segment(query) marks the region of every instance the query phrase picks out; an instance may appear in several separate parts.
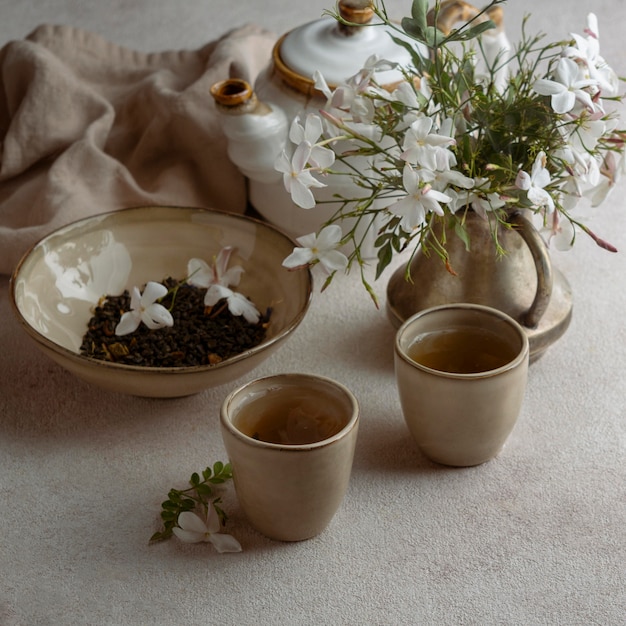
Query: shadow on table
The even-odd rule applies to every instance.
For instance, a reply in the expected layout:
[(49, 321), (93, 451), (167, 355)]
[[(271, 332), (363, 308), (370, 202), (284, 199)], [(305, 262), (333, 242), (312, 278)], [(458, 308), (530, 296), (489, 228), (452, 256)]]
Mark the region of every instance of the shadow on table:
[(432, 462), (421, 453), (411, 436), (402, 418), (401, 412), (385, 419), (364, 419), (361, 424), (353, 468), (355, 472), (371, 472), (383, 475), (405, 475), (457, 471), (457, 468), (452, 468)]

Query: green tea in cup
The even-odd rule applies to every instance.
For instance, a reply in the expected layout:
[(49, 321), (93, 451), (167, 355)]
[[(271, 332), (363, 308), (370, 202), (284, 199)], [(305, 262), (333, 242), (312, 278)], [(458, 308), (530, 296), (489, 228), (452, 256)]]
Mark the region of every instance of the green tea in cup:
[(233, 422), (234, 426), (244, 434), (254, 439), (270, 443), (292, 445), (302, 445), (322, 441), (338, 433), (348, 422), (350, 415), (346, 413), (344, 399), (329, 395), (323, 398), (313, 390), (306, 387), (291, 386), (270, 391), (245, 405), (240, 410)]
[(486, 327), (466, 326), (459, 325), (436, 331), (430, 331), (419, 335), (406, 351), (409, 358), (422, 365), (438, 371), (467, 374), (494, 370), (502, 367), (513, 360), (519, 350), (502, 336)]

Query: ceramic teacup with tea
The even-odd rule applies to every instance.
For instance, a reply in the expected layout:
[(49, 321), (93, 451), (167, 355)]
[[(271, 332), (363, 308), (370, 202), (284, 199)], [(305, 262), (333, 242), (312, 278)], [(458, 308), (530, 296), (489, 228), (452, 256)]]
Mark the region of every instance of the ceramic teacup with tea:
[(313, 537), (326, 528), (342, 502), (349, 483), (359, 422), (359, 407), (356, 398), (346, 387), (335, 381), (321, 376), (293, 373), (276, 375), (252, 381), (233, 391), (223, 402), (221, 410), (221, 432), (232, 467), (235, 488), (240, 505), (252, 525), (267, 537), (285, 541), (298, 541)]
[(493, 308), (476, 304), (461, 303), (438, 306), (424, 310), (407, 319), (397, 331), (395, 342), (395, 370), (401, 405), (406, 423), (421, 452), (434, 462), (454, 466), (470, 466), (484, 463), (498, 454), (512, 431), (520, 412), (526, 387), (529, 357), (528, 338), (521, 326), (508, 315)]

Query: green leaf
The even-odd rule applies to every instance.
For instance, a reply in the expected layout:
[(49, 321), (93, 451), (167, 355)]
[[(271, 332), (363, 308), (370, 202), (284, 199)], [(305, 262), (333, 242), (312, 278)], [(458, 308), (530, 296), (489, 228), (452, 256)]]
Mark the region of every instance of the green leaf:
[(335, 274), (335, 272), (332, 272), (326, 279), (320, 290), (320, 292), (322, 292), (330, 285)]
[(402, 28), (406, 34), (420, 42), (425, 42), (425, 30), (414, 20), (410, 18), (402, 18), (401, 23)]
[(437, 28), (432, 26), (428, 26), (424, 32), (424, 40), (430, 48), (436, 48), (440, 46), (446, 38), (445, 34)]
[(427, 24), (427, 17), (429, 9), (429, 0), (413, 0), (411, 11), (411, 15), (417, 24), (422, 30), (426, 28)]
[[(213, 466), (213, 470), (209, 467), (202, 471), (203, 480), (200, 479), (200, 475), (195, 472), (191, 475), (189, 482), (191, 487), (181, 491), (173, 488), (168, 491), (168, 499), (162, 502), (160, 515), (163, 525), (162, 531), (154, 533), (150, 539), (150, 543), (169, 539), (173, 534), (173, 529), (176, 525), (180, 512), (193, 510), (200, 506), (204, 507), (213, 506), (220, 502), (220, 498), (216, 497), (210, 484), (221, 484), (232, 478), (232, 464), (218, 461)], [(226, 519), (226, 514), (216, 507), (223, 524)]]
[[(401, 39), (392, 35), (391, 37), (395, 44), (405, 49), (410, 55), (412, 62), (419, 75), (425, 73), (425, 60), (416, 48), (415, 44), (404, 39)], [(410, 35), (418, 41), (423, 42), (423, 33), (419, 36)]]
[(374, 246), (377, 248), (379, 248), (385, 244), (393, 235), (392, 233), (384, 233), (380, 235), (379, 235), (375, 241)]
[(465, 33), (465, 39), (469, 40), (477, 37), (486, 31), (491, 30), (497, 28), (494, 22), (490, 20), (483, 22), (477, 24), (468, 29)]
[(209, 496), (213, 495), (213, 491), (211, 487), (205, 483), (201, 483), (203, 484), (199, 484), (196, 488), (196, 492), (197, 492), (199, 496)]
[(388, 241), (386, 244), (379, 249), (377, 254), (378, 260), (375, 279), (378, 279), (384, 270), (389, 264), (393, 258), (393, 251), (392, 247)]
[(470, 239), (469, 234), (467, 230), (458, 220), (455, 224), (454, 229), (457, 236), (461, 239), (464, 244), (467, 251), (470, 252)]

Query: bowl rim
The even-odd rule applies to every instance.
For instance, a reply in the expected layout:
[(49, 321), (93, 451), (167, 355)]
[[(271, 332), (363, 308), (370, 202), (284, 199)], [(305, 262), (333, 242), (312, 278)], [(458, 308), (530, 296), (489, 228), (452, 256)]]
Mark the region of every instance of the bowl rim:
[(154, 208), (161, 209), (172, 209), (216, 214), (241, 221), (254, 223), (260, 227), (273, 231), (290, 242), (296, 247), (297, 243), (294, 238), (277, 226), (255, 217), (208, 207), (148, 204), (122, 208), (86, 216), (65, 224), (44, 235), (29, 247), (19, 260), (9, 278), (10, 303), (20, 325), (30, 336), (49, 350), (79, 363), (119, 372), (150, 374), (178, 374), (200, 373), (221, 369), (264, 351), (285, 338), (298, 327), (311, 305), (313, 292), (313, 276), (310, 268), (303, 268), (297, 271), (306, 271), (306, 299), (304, 305), (298, 313), (280, 333), (255, 346), (215, 364), (180, 366), (156, 367), (115, 363), (83, 355), (56, 343), (37, 331), (24, 317), (16, 301), (15, 291), (19, 274), (28, 257), (39, 247), (52, 237), (57, 236), (64, 230), (92, 221), (105, 219), (123, 213)]

